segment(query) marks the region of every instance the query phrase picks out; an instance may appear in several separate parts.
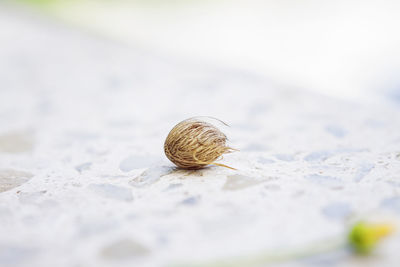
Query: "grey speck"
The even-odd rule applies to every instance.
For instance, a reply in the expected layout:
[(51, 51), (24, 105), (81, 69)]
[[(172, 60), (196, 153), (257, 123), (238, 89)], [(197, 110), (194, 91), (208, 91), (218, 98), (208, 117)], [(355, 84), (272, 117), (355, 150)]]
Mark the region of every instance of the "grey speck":
[(172, 183), (174, 184), (170, 184), (167, 188), (166, 187), (164, 191), (167, 191), (182, 187), (183, 185), (180, 183)]
[(147, 156), (131, 155), (121, 161), (119, 166), (120, 170), (124, 172), (128, 172), (135, 169), (140, 169), (148, 167), (152, 165), (158, 160), (153, 157), (149, 156)]
[(381, 204), (382, 207), (390, 209), (400, 214), (400, 196), (396, 196), (388, 198), (387, 198), (382, 201)]
[(0, 266), (18, 266), (24, 262), (31, 260), (33, 256), (37, 253), (35, 249), (16, 246), (10, 245), (4, 245), (0, 244)]
[(331, 219), (336, 219), (340, 220), (344, 219), (350, 215), (352, 211), (348, 203), (338, 202), (336, 203), (332, 203), (322, 208), (322, 213), (327, 217)]
[(115, 242), (105, 247), (100, 251), (100, 255), (107, 260), (118, 261), (122, 261), (131, 260), (140, 257), (146, 256), (150, 254), (150, 250), (141, 244), (133, 240), (129, 239), (122, 239)]
[(400, 89), (399, 87), (395, 87), (395, 88), (391, 90), (388, 94), (389, 99), (393, 100), (395, 103), (400, 104)]
[(327, 159), (334, 154), (330, 151), (316, 151), (307, 155), (304, 159), (309, 162), (318, 161), (323, 161)]
[(43, 191), (29, 192), (22, 192), (18, 194), (19, 199), (20, 203), (25, 204), (33, 204), (37, 202), (46, 192), (46, 190), (41, 190)]
[(360, 182), (375, 166), (374, 164), (368, 163), (362, 163), (359, 168), (354, 178), (355, 183), (356, 182)]
[(313, 183), (324, 186), (335, 187), (342, 186), (343, 184), (341, 180), (335, 177), (329, 176), (324, 176), (316, 174), (312, 174), (304, 177), (306, 179)]
[(266, 189), (269, 191), (277, 191), (281, 190), (281, 187), (279, 185), (275, 184), (268, 184), (270, 185), (266, 185), (265, 188)]
[(325, 127), (325, 130), (330, 134), (338, 138), (343, 138), (348, 133), (343, 128), (335, 125), (329, 125)]
[(290, 161), (294, 161), (294, 159), (295, 159), (293, 155), (287, 154), (278, 154), (274, 156), (278, 159), (278, 160), (290, 162)]
[(270, 164), (275, 162), (274, 160), (265, 158), (264, 157), (260, 157), (257, 159), (257, 163), (258, 162), (262, 164)]
[(185, 199), (181, 202), (181, 204), (186, 205), (196, 205), (199, 201), (200, 197), (192, 196), (193, 197), (189, 197)]
[(264, 145), (256, 143), (252, 143), (250, 144), (242, 150), (245, 151), (253, 151), (260, 152), (268, 150)]
[(133, 199), (131, 189), (123, 187), (110, 184), (90, 184), (89, 187), (92, 191), (101, 196), (106, 198), (124, 201), (132, 201)]
[(152, 167), (146, 170), (140, 175), (129, 182), (130, 185), (136, 187), (141, 187), (149, 185), (158, 181), (161, 177), (166, 175), (172, 172), (173, 168), (169, 167), (161, 166), (155, 166), (157, 167)]
[(89, 170), (92, 164), (91, 162), (87, 162), (76, 166), (75, 169), (80, 173), (81, 173), (85, 170)]
[(79, 236), (83, 238), (95, 236), (99, 235), (99, 233), (104, 234), (114, 229), (117, 229), (119, 225), (115, 220), (111, 218), (106, 218), (108, 219), (103, 219), (98, 221), (94, 221), (87, 223), (79, 223)]

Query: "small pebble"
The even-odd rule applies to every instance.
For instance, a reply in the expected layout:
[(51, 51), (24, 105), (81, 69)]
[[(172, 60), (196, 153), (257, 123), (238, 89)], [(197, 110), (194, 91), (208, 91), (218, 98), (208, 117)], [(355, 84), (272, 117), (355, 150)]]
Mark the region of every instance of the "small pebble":
[(76, 170), (80, 173), (81, 173), (85, 170), (89, 170), (92, 164), (91, 162), (85, 162), (87, 163), (83, 163), (75, 167)]
[(20, 171), (19, 171), (11, 169), (0, 169), (0, 193), (12, 189), (21, 185), (25, 183), (30, 180), (33, 176), (34, 175), (28, 172)]
[(230, 191), (237, 190), (245, 189), (245, 188), (257, 185), (263, 182), (263, 181), (250, 177), (242, 175), (236, 174), (235, 175), (231, 175), (227, 176), (227, 179), (222, 189)]
[(108, 245), (101, 250), (100, 254), (104, 259), (116, 261), (122, 261), (135, 259), (135, 258), (147, 256), (150, 252), (150, 250), (141, 244), (131, 239), (122, 239)]

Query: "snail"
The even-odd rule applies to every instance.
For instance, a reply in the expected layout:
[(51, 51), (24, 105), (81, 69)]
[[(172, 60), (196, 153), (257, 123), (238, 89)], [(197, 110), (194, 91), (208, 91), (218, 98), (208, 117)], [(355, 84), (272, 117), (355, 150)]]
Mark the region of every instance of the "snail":
[(192, 170), (204, 168), (208, 165), (215, 165), (233, 169), (232, 167), (216, 162), (223, 154), (230, 153), (236, 150), (226, 145), (227, 138), (225, 134), (220, 131), (217, 127), (209, 123), (196, 118), (191, 118), (178, 123), (169, 133), (164, 144), (164, 150), (165, 154), (169, 160), (179, 167), (185, 169), (192, 169)]

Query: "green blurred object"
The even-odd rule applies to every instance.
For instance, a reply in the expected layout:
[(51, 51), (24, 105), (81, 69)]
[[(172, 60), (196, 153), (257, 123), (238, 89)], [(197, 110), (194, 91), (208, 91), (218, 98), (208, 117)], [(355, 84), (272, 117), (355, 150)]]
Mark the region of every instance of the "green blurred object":
[(117, 6), (122, 5), (129, 6), (133, 4), (136, 5), (154, 5), (154, 4), (166, 6), (172, 5), (183, 4), (189, 4), (195, 2), (200, 2), (197, 0), (141, 0), (132, 0), (126, 1), (116, 0), (112, 1), (98, 0), (17, 0), (17, 1), (28, 4), (32, 5), (41, 6), (48, 5), (67, 4), (71, 4), (72, 1), (74, 5), (86, 4), (88, 3), (97, 4), (102, 4), (113, 5), (113, 4)]
[(255, 266), (253, 267), (291, 261), (328, 253), (345, 248), (351, 247), (355, 253), (362, 255), (368, 255), (384, 237), (388, 236), (394, 232), (394, 225), (386, 223), (375, 224), (359, 221), (350, 228), (348, 234), (347, 239), (342, 236), (335, 238), (320, 241), (315, 243), (307, 244), (298, 248), (273, 251), (266, 251), (251, 255), (224, 259), (215, 260), (207, 262), (178, 263), (169, 265), (169, 266), (180, 267), (187, 266), (198, 267), (236, 267), (247, 266), (245, 267)]
[(367, 254), (371, 252), (380, 240), (389, 235), (394, 231), (393, 225), (389, 224), (370, 224), (363, 222), (357, 222), (351, 229), (348, 237), (350, 244), (355, 251), (360, 254)]
[(33, 5), (44, 5), (55, 4), (60, 1), (58, 0), (19, 0), (17, 1)]

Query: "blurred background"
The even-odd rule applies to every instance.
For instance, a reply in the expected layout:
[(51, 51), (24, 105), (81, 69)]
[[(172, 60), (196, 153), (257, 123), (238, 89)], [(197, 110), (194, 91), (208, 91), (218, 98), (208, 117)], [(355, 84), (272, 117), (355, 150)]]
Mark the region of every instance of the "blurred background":
[(379, 101), (388, 96), (393, 100), (400, 101), (400, 33), (400, 2), (395, 0), (343, 0), (333, 1), (299, 0), (172, 0), (20, 0), (16, 2), (19, 6), (31, 6), (64, 22), (85, 30), (155, 52), (181, 59), (215, 66), (228, 67), (261, 74), (287, 86), (310, 89), (327, 95), (360, 101)]

